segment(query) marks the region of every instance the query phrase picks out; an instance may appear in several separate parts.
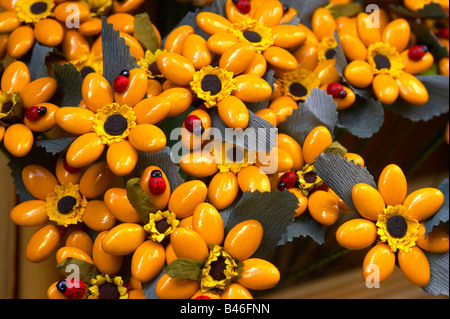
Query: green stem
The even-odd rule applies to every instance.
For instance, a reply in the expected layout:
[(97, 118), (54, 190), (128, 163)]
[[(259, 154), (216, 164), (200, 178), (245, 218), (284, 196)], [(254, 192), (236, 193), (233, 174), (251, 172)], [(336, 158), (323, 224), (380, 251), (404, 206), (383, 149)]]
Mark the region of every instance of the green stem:
[(432, 143), (429, 147), (427, 147), (425, 152), (423, 152), (420, 158), (414, 164), (406, 173), (405, 175), (407, 179), (411, 176), (421, 167), (423, 163), (427, 161), (429, 157), (433, 154), (444, 141), (444, 134), (440, 134)]
[(309, 274), (320, 267), (326, 264), (339, 258), (352, 250), (345, 248), (341, 248), (337, 250), (333, 252), (332, 252), (322, 259), (315, 263), (314, 263), (307, 267), (289, 276), (283, 280), (283, 283), (287, 284), (293, 282), (294, 282), (303, 277)]

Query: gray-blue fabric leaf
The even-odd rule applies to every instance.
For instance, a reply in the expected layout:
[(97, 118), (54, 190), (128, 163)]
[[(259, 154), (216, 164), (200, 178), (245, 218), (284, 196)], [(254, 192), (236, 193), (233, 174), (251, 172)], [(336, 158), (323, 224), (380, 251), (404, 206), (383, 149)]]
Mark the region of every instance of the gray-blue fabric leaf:
[(291, 116), (287, 116), (285, 121), (279, 124), (279, 131), (289, 135), (302, 145), (306, 137), (311, 130), (318, 126), (325, 126), (330, 132), (333, 135), (338, 119), (337, 104), (333, 100), (331, 96), (326, 93), (326, 91), (319, 89), (312, 89), (310, 95), (307, 96), (305, 102), (300, 104), (298, 109), (294, 110), (293, 111)]
[(439, 185), (438, 188), (444, 195), (444, 202), (441, 208), (440, 209), (433, 217), (426, 221), (424, 225), (426, 230), (426, 236), (433, 230), (434, 226), (436, 226), (442, 223), (445, 223), (449, 221), (449, 180), (447, 179)]
[(288, 191), (278, 192), (280, 191), (262, 193), (258, 191), (252, 192), (245, 192), (233, 208), (228, 209), (229, 214), (224, 220), (226, 234), (236, 225), (241, 222), (246, 220), (253, 219), (257, 220), (262, 224), (264, 232), (262, 241), (257, 251), (251, 256), (256, 257), (263, 257), (277, 246), (284, 243), (283, 237), (288, 227), (293, 221), (293, 217), (298, 206), (298, 199), (294, 194)]
[(325, 243), (325, 227), (312, 218), (308, 211), (305, 211), (303, 214), (293, 220), (288, 226), (280, 241), (279, 240), (278, 245), (282, 246), (289, 242), (293, 241), (294, 238), (303, 237), (309, 237), (313, 239), (317, 244), (322, 245)]
[(29, 59), (23, 62), (27, 65), (30, 73), (30, 80), (33, 81), (40, 78), (48, 77), (48, 73), (46, 64), (45, 59), (49, 53), (53, 51), (53, 48), (45, 46), (41, 44), (36, 40), (31, 51), (31, 55)]
[(311, 19), (313, 14), (318, 8), (327, 6), (330, 2), (327, 0), (313, 0), (315, 1), (307, 0), (283, 0), (279, 1), (283, 4), (286, 4), (295, 9), (298, 13), (300, 19), (300, 23), (310, 28), (311, 26)]
[(220, 132), (220, 138), (224, 141), (237, 145), (250, 151), (260, 151), (268, 154), (275, 145), (276, 137), (278, 133), (278, 129), (251, 111), (249, 109), (249, 123), (244, 130), (229, 128), (222, 120), (219, 115), (217, 108), (213, 108), (210, 113), (212, 127), (216, 129)]
[(143, 291), (143, 293), (147, 299), (159, 299), (155, 293), (155, 289), (156, 285), (161, 278), (165, 273), (166, 266), (165, 264), (160, 272), (160, 273), (151, 280), (147, 282), (143, 282), (141, 283)]
[(351, 195), (354, 186), (359, 183), (365, 183), (370, 185), (375, 188), (378, 188), (373, 177), (366, 168), (345, 159), (338, 155), (331, 153), (327, 154), (323, 153), (315, 159), (314, 167), (316, 172), (324, 181), (337, 195), (340, 198), (356, 213), (358, 213), (353, 203)]
[(405, 101), (399, 97), (394, 105), (384, 105), (385, 108), (394, 112), (405, 118), (409, 119), (414, 122), (423, 121), (428, 121), (432, 119), (448, 112), (449, 108), (449, 76), (434, 75), (432, 76), (417, 76), (417, 79), (421, 81), (427, 89), (429, 94), (429, 101), (425, 104), (420, 106), (411, 104)]
[(382, 104), (380, 101), (369, 98), (370, 99), (365, 99), (360, 96), (356, 95), (356, 99), (354, 104), (345, 110), (339, 110), (337, 127), (344, 129), (353, 135), (360, 138), (369, 138), (379, 131), (384, 122), (384, 109)]
[(70, 146), (72, 142), (77, 138), (74, 137), (65, 137), (65, 138), (43, 139), (37, 140), (36, 142), (36, 146), (44, 148), (47, 152), (52, 154), (55, 155), (60, 153)]
[(430, 265), (430, 281), (426, 286), (422, 288), (426, 293), (432, 294), (436, 296), (441, 295), (449, 296), (449, 251), (441, 254), (424, 251)]
[[(3, 151), (8, 157), (10, 159), (7, 165), (11, 170), (11, 175), (13, 179), (13, 183), (16, 187), (16, 192), (20, 197), (20, 201), (22, 202), (34, 199), (34, 197), (29, 193), (24, 184), (22, 178), (22, 172), (24, 168), (28, 165), (38, 165), (43, 167), (47, 169), (51, 172), (54, 172), (56, 163), (58, 156), (48, 153), (44, 148), (38, 147), (33, 147), (31, 151), (26, 156), (19, 158), (13, 156), (5, 150)], [(2, 150), (4, 147), (2, 144)]]
[(82, 99), (82, 82), (83, 82), (81, 74), (71, 63), (67, 63), (63, 65), (53, 64), (54, 70), (54, 77), (58, 85), (57, 90), (54, 96), (52, 98), (50, 102), (60, 107), (73, 106), (78, 106)]
[(129, 70), (140, 67), (136, 64), (136, 60), (130, 53), (130, 49), (129, 45), (125, 44), (125, 40), (120, 36), (119, 31), (115, 30), (112, 24), (107, 23), (106, 17), (102, 17), (102, 41), (103, 63), (103, 75), (112, 87), (114, 80), (122, 70)]

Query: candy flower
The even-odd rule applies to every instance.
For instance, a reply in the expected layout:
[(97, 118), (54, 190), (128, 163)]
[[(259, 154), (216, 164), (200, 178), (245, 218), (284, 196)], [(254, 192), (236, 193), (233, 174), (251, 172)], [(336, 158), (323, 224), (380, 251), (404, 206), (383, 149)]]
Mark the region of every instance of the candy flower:
[[(346, 209), (342, 202), (315, 171), (314, 166), (315, 159), (333, 143), (331, 135), (327, 128), (322, 126), (318, 126), (312, 130), (306, 137), (302, 147), (293, 139), (285, 134), (279, 135), (279, 148), (285, 152), (292, 155), (294, 162), (293, 168), (280, 173), (272, 175), (272, 189), (277, 189), (281, 191), (287, 189), (296, 195), (299, 202), (299, 206), (295, 213), (296, 218), (308, 210), (311, 216), (319, 223), (323, 225), (333, 225), (338, 219), (340, 210)], [(359, 155), (351, 153), (347, 153), (344, 157), (364, 165), (364, 162)]]
[(140, 69), (130, 70), (129, 83), (123, 93), (114, 92), (106, 79), (95, 73), (88, 74), (83, 81), (82, 92), (83, 99), (88, 108), (63, 108), (56, 116), (56, 121), (59, 126), (70, 133), (80, 135), (69, 147), (67, 154), (67, 161), (71, 167), (83, 167), (93, 162), (99, 158), (105, 147), (108, 147), (106, 159), (109, 166), (115, 175), (122, 176), (129, 174), (137, 164), (138, 151), (151, 152), (156, 152), (162, 149), (166, 143), (166, 138), (163, 132), (153, 124), (138, 124), (133, 107), (140, 102), (146, 93), (147, 87), (147, 77), (145, 71)]
[(259, 190), (261, 192), (270, 192), (270, 186), (269, 178), (261, 168), (257, 166), (256, 152), (251, 152), (238, 146), (224, 142), (222, 143), (215, 143), (208, 153), (205, 149), (195, 149), (181, 157), (180, 163), (180, 167), (183, 171), (191, 176), (200, 177), (208, 177), (212, 176), (208, 186), (208, 197), (210, 202), (218, 209), (224, 209), (230, 205), (236, 198), (240, 189), (242, 192)]
[(92, 278), (90, 283), (90, 287), (88, 287), (88, 299), (128, 299), (127, 288), (123, 286), (123, 279), (119, 276), (115, 276), (111, 278), (107, 273), (102, 275), (97, 275), (96, 278)]
[(378, 181), (378, 190), (365, 183), (356, 184), (352, 191), (352, 200), (361, 217), (346, 222), (337, 230), (336, 237), (339, 244), (344, 247), (355, 250), (367, 248), (376, 243), (367, 253), (363, 263), (363, 276), (365, 280), (371, 276), (374, 268), (379, 269), (379, 282), (386, 280), (393, 271), (397, 258), (398, 265), (409, 281), (415, 285), (422, 287), (428, 284), (430, 277), (430, 268), (428, 260), (422, 249), (436, 253), (442, 253), (449, 250), (449, 237), (447, 232), (437, 226), (426, 236), (423, 222), (434, 215), (441, 207), (444, 201), (444, 194), (436, 188), (422, 188), (407, 195), (407, 181), (400, 167), (394, 164), (390, 164), (383, 169)]
[[(118, 257), (132, 254), (131, 265), (131, 273), (135, 279), (141, 282), (146, 282), (157, 276), (164, 266), (171, 235), (180, 225), (180, 221), (189, 217), (193, 214), (195, 207), (206, 200), (207, 189), (205, 184), (200, 181), (191, 181), (183, 183), (172, 191), (165, 174), (159, 167), (149, 166), (143, 172), (140, 178), (128, 181), (126, 191), (116, 187), (109, 194), (105, 194), (106, 207), (113, 207), (112, 212), (122, 222), (106, 232), (100, 240), (102, 250), (107, 254)], [(164, 191), (156, 191), (154, 184), (154, 178), (161, 178), (166, 185)], [(107, 267), (107, 261), (96, 260), (98, 267)], [(148, 211), (149, 205), (154, 206), (154, 210)], [(133, 194), (129, 199), (127, 191)], [(131, 203), (139, 205), (133, 207)], [(115, 267), (117, 271), (121, 267)]]
[[(410, 62), (414, 46), (407, 50), (411, 33), (409, 24), (406, 20), (399, 18), (392, 21), (382, 29), (366, 27), (369, 23), (367, 14), (362, 13), (357, 16), (356, 28), (351, 22), (347, 22), (338, 32), (344, 52), (351, 61), (344, 71), (345, 78), (350, 84), (358, 88), (364, 88), (372, 85), (375, 96), (382, 102), (386, 104), (393, 104), (399, 96), (404, 100), (414, 105), (422, 105), (428, 102), (429, 96), (426, 88), (412, 73), (416, 74), (427, 70), (433, 62), (433, 58), (429, 52), (414, 57), (415, 61)], [(364, 45), (360, 48), (353, 46), (348, 38), (355, 40), (355, 36)], [(358, 58), (354, 58), (354, 52), (359, 52)]]
[(3, 140), (6, 149), (15, 157), (22, 157), (27, 155), (31, 151), (34, 141), (34, 137), (33, 132), (41, 133), (49, 130), (55, 126), (55, 114), (58, 108), (56, 105), (48, 102), (56, 92), (57, 86), (56, 80), (50, 77), (45, 77), (30, 81), (30, 73), (28, 68), (22, 61), (15, 61), (8, 66), (2, 75), (1, 81), (0, 100), (0, 141)]
[(53, 18), (55, 10), (55, 1), (51, 0), (45, 0), (41, 1), (35, 0), (20, 0), (11, 2), (6, 10), (0, 13), (0, 33), (9, 33), (7, 48), (8, 55), (13, 58), (21, 58), (32, 48), (36, 40), (43, 45), (51, 47), (56, 47), (63, 41), (64, 33), (64, 29), (59, 20)]
[(256, 53), (254, 59), (260, 59), (261, 54), (264, 60), (275, 68), (285, 71), (291, 71), (296, 69), (298, 64), (295, 58), (288, 50), (301, 44), (305, 41), (306, 36), (302, 28), (294, 25), (281, 24), (284, 16), (283, 5), (278, 1), (267, 2), (259, 1), (251, 1), (251, 11), (244, 13), (240, 12), (235, 3), (231, 0), (227, 0), (225, 8), (226, 18), (217, 14), (208, 12), (200, 13), (197, 17), (197, 23), (200, 28), (211, 37), (208, 40), (208, 46), (214, 54), (222, 55), (231, 45), (238, 43), (245, 43), (254, 46)]
[[(170, 263), (166, 269), (166, 273), (158, 282), (155, 289), (156, 294), (161, 298), (185, 298), (212, 293), (215, 297), (224, 299), (233, 298), (252, 298), (249, 289), (260, 290), (272, 288), (278, 283), (280, 276), (278, 269), (269, 262), (263, 259), (251, 257), (259, 246), (263, 235), (262, 225), (256, 220), (246, 220), (236, 225), (225, 235), (221, 216), (211, 204), (205, 203), (198, 206), (194, 213), (192, 221), (192, 229), (184, 228), (178, 228), (171, 234), (171, 241), (174, 252), (177, 258)], [(185, 263), (194, 265), (195, 273), (187, 277), (183, 275)]]
[(20, 226), (41, 226), (30, 239), (27, 247), (26, 256), (31, 262), (40, 262), (48, 258), (60, 245), (60, 229), (64, 232), (73, 226), (84, 224), (92, 229), (99, 231), (107, 230), (114, 226), (116, 220), (103, 202), (95, 199), (104, 193), (108, 188), (113, 179), (113, 175), (104, 162), (97, 163), (84, 170), (75, 170), (67, 165), (62, 154), (57, 162), (55, 175), (44, 167), (32, 164), (25, 167), (22, 172), (22, 176), (24, 184), (29, 193), (35, 198), (21, 203), (14, 207), (10, 213), (10, 217), (14, 223)]

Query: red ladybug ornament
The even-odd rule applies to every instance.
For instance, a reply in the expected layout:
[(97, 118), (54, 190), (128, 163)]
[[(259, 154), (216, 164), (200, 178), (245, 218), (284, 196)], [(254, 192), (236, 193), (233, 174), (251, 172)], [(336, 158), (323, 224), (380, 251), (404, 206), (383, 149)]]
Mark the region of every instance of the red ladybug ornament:
[(342, 99), (346, 97), (347, 95), (347, 93), (342, 85), (338, 83), (334, 82), (332, 83), (330, 83), (327, 87), (327, 94), (332, 95), (333, 98), (340, 98)]
[(211, 298), (205, 295), (201, 295), (195, 298), (196, 299), (211, 299)]
[(422, 59), (426, 53), (427, 53), (428, 49), (425, 45), (413, 45), (415, 46), (411, 47), (408, 53), (409, 60), (410, 59), (414, 61), (418, 61)]
[(150, 192), (154, 195), (160, 195), (164, 193), (166, 189), (166, 183), (164, 179), (160, 170), (154, 170), (151, 172), (151, 176), (148, 185)]
[(438, 37), (445, 38), (445, 39), (449, 39), (449, 29), (447, 28), (440, 28), (438, 32)]
[(73, 174), (77, 173), (80, 169), (81, 168), (75, 168), (70, 166), (67, 162), (66, 158), (66, 154), (64, 154), (63, 156), (62, 154), (61, 161), (63, 162), (63, 166), (65, 170), (69, 173)]
[(201, 119), (198, 116), (194, 115), (188, 115), (184, 121), (185, 127), (190, 133), (197, 132), (195, 133), (200, 132), (202, 135), (204, 131), (204, 130)]
[(251, 9), (251, 5), (249, 0), (233, 0), (233, 2), (241, 13), (245, 14), (249, 13)]
[(278, 185), (278, 189), (281, 191), (283, 191), (285, 189), (289, 189), (295, 187), (297, 183), (297, 176), (294, 172), (290, 171), (288, 171), (281, 176), (280, 181)]
[(69, 280), (62, 280), (57, 283), (56, 286), (59, 292), (61, 292), (66, 298), (71, 299), (80, 299), (84, 297), (86, 291), (86, 287), (85, 283), (78, 279), (74, 278), (70, 278)]
[(115, 79), (113, 83), (113, 88), (115, 92), (120, 93), (121, 93), (126, 90), (127, 86), (128, 88), (130, 72), (127, 70), (122, 70), (119, 74)]
[(25, 114), (26, 119), (33, 122), (38, 120), (47, 113), (47, 108), (43, 106), (34, 106), (29, 108), (28, 108)]

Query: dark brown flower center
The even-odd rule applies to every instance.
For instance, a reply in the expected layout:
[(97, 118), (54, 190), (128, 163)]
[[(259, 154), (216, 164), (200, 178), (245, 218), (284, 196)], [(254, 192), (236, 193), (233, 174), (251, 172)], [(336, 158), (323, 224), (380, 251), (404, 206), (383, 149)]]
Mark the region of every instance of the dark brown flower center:
[(9, 101), (7, 102), (2, 105), (1, 112), (2, 113), (6, 114), (7, 113), (11, 110), (13, 106), (13, 102), (11, 101)]
[(407, 232), (407, 223), (405, 219), (401, 216), (400, 215), (396, 215), (391, 217), (387, 220), (386, 228), (390, 235), (395, 238), (401, 238), (405, 236)]
[(77, 201), (77, 200), (75, 197), (71, 196), (64, 196), (58, 201), (57, 206), (57, 210), (62, 214), (67, 214), (73, 211), (73, 207), (76, 205)]
[(317, 174), (314, 172), (309, 172), (304, 174), (304, 180), (308, 183), (315, 183), (317, 178)]
[(167, 221), (167, 218), (164, 218), (156, 222), (155, 223), (155, 227), (160, 234), (164, 234), (166, 231), (170, 226)]
[(233, 147), (228, 150), (226, 154), (226, 158), (231, 162), (238, 163), (243, 162), (244, 158), (244, 152), (242, 149), (238, 149), (235, 147)]
[(306, 96), (308, 91), (307, 90), (303, 85), (297, 82), (293, 82), (289, 87), (289, 92), (294, 96), (298, 97), (302, 97)]
[(30, 7), (30, 12), (37, 15), (38, 14), (44, 13), (47, 9), (48, 8), (47, 3), (43, 2), (34, 2)]
[(262, 39), (261, 35), (254, 31), (246, 30), (248, 31), (244, 31), (243, 34), (244, 38), (248, 40), (249, 42), (256, 43), (261, 42)]
[(336, 53), (336, 50), (334, 49), (329, 49), (325, 54), (327, 60), (332, 59), (333, 59)]
[(212, 94), (210, 95), (215, 95), (219, 93), (220, 92), (222, 88), (222, 84), (220, 80), (217, 75), (211, 74), (206, 74), (203, 78), (201, 82), (201, 87), (204, 92), (208, 92), (208, 91)]
[(119, 136), (123, 134), (126, 130), (128, 126), (128, 124), (127, 120), (123, 115), (119, 114), (113, 114), (108, 117), (104, 124), (104, 129), (107, 134), (114, 136)]
[(160, 75), (161, 75), (161, 73), (158, 67), (156, 62), (155, 62), (151, 64), (150, 64), (148, 68), (151, 73), (153, 76)]
[(225, 257), (219, 256), (217, 260), (212, 262), (211, 263), (210, 275), (216, 280), (222, 280), (226, 279), (226, 274), (225, 276), (224, 272), (226, 269)]
[(373, 59), (375, 63), (377, 69), (381, 70), (382, 69), (389, 69), (391, 68), (391, 64), (389, 58), (384, 55), (380, 54), (377, 54)]
[(102, 299), (118, 299), (120, 298), (120, 294), (116, 285), (115, 284), (106, 282), (100, 286), (99, 287), (99, 298)]
[(80, 72), (81, 74), (82, 79), (84, 79), (87, 75), (91, 73), (95, 73), (95, 71), (92, 67), (88, 66), (86, 66), (82, 68)]

